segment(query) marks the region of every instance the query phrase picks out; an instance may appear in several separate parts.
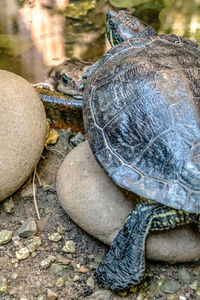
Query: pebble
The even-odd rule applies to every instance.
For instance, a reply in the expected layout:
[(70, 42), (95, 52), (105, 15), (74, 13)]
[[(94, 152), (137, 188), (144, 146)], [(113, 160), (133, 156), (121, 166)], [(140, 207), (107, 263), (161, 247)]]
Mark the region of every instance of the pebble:
[(50, 267), (50, 272), (54, 274), (56, 274), (62, 271), (63, 270), (63, 266), (59, 264), (53, 263), (52, 263)]
[(32, 217), (30, 217), (25, 220), (19, 229), (18, 233), (20, 237), (29, 238), (27, 237), (34, 236), (37, 232), (37, 225), (35, 219)]
[(16, 258), (19, 260), (23, 260), (29, 257), (30, 253), (28, 249), (29, 248), (23, 247), (25, 248), (21, 248), (17, 251), (16, 252)]
[(184, 283), (189, 284), (191, 279), (190, 280), (190, 276), (186, 269), (184, 267), (180, 269), (178, 269), (177, 273), (178, 271), (179, 276)]
[(4, 70), (0, 70), (0, 104), (0, 116), (1, 140), (0, 155), (1, 159), (0, 178), (0, 202), (13, 194), (29, 177), (37, 164), (43, 150), (46, 133), (46, 116), (43, 104), (32, 86), (23, 78), (13, 73)]
[(193, 281), (195, 282), (191, 282), (193, 283), (188, 286), (193, 290), (197, 290), (198, 288), (198, 280)]
[(36, 248), (34, 244), (28, 244), (27, 247), (29, 249), (30, 253), (31, 253), (35, 252)]
[(6, 230), (1, 230), (0, 233), (0, 245), (3, 245), (9, 242), (12, 238), (12, 231)]
[(3, 276), (0, 276), (0, 293), (7, 293), (8, 291), (8, 289), (7, 278)]
[(74, 241), (70, 240), (68, 241), (67, 241), (62, 249), (63, 252), (70, 253), (75, 253), (75, 245)]
[(29, 244), (32, 244), (37, 247), (42, 245), (42, 241), (40, 237), (38, 236), (32, 236), (28, 238), (27, 241)]
[(64, 257), (61, 256), (57, 258), (57, 262), (64, 265), (69, 265), (70, 264), (70, 260)]
[(65, 280), (63, 277), (59, 277), (58, 279), (57, 277), (56, 284), (55, 282), (56, 287), (60, 287), (64, 286)]
[(184, 296), (179, 296), (179, 300), (186, 300), (188, 299)]
[(49, 239), (50, 240), (54, 242), (57, 242), (61, 240), (62, 238), (62, 236), (57, 232), (56, 232), (52, 234), (48, 237)]
[(165, 283), (161, 286), (161, 290), (166, 293), (173, 294), (177, 292), (181, 287), (180, 283), (174, 280), (171, 280)]
[(98, 290), (88, 297), (87, 298), (87, 299), (94, 300), (112, 300), (113, 296), (112, 298), (112, 292), (109, 290), (104, 289), (100, 289)]
[(7, 200), (3, 201), (3, 205), (2, 205), (5, 212), (10, 214), (12, 213), (15, 206), (13, 201), (12, 197), (9, 197)]
[(31, 255), (33, 258), (37, 256), (37, 251), (36, 253), (35, 251), (31, 253)]
[(66, 229), (62, 226), (58, 226), (57, 229), (58, 233), (63, 234), (65, 233)]
[(17, 273), (12, 273), (11, 278), (15, 280), (16, 279), (18, 278), (19, 274)]
[(45, 295), (41, 295), (36, 299), (39, 300), (46, 300), (46, 296)]
[(137, 300), (144, 300), (144, 296), (141, 294), (139, 294), (136, 299)]
[(16, 248), (19, 249), (24, 247), (24, 245), (20, 240), (16, 239), (13, 238), (13, 243)]
[(85, 266), (81, 265), (78, 269), (79, 272), (82, 273), (88, 273), (89, 271)]
[[(91, 151), (87, 142), (82, 142), (67, 155), (58, 172), (57, 179), (57, 191), (60, 202), (63, 208), (72, 220), (90, 234), (106, 244), (110, 245), (117, 233), (122, 227), (127, 216), (134, 206), (133, 200), (125, 198), (122, 192), (106, 174), (96, 161)], [(183, 262), (196, 261), (200, 259), (200, 253), (199, 249), (200, 239), (200, 235), (196, 227), (188, 225), (178, 227), (172, 230), (162, 232), (150, 233), (147, 238), (146, 249), (146, 254), (147, 258), (158, 261), (177, 262)]]
[(18, 265), (19, 260), (15, 258), (11, 258), (10, 261), (10, 263), (14, 265), (15, 268), (19, 266)]
[(94, 279), (91, 275), (87, 280), (86, 285), (87, 283), (87, 287), (88, 286), (92, 289), (94, 289), (95, 284), (94, 283)]
[(49, 288), (47, 291), (47, 296), (48, 300), (54, 300), (58, 298), (57, 294), (51, 290)]
[(47, 259), (45, 259), (40, 262), (40, 267), (43, 269), (47, 269), (51, 264), (51, 260)]
[(79, 281), (80, 281), (80, 277), (77, 275), (75, 275), (73, 279), (74, 282)]

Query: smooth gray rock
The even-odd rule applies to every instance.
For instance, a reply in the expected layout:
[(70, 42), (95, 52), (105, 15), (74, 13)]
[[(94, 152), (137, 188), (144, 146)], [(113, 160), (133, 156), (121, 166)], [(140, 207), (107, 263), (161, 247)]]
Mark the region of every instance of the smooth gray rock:
[(44, 145), (46, 133), (46, 117), (43, 105), (39, 97), (31, 85), (23, 78), (11, 72), (0, 70), (0, 151), (0, 201), (7, 198), (19, 188), (26, 180), (30, 175), (35, 167), (41, 155)]
[[(68, 154), (59, 170), (57, 178), (57, 192), (62, 206), (68, 215), (81, 227), (93, 236), (109, 245), (122, 227), (127, 216), (134, 204), (131, 200), (127, 200), (122, 192), (108, 177), (96, 161), (91, 151), (87, 142), (83, 142)], [(180, 227), (164, 232), (160, 232), (150, 233), (147, 239), (146, 255), (149, 259), (174, 262), (180, 262), (195, 261), (200, 259), (200, 235), (195, 225)]]
[(30, 217), (26, 219), (20, 227), (18, 231), (19, 236), (22, 237), (28, 238), (26, 237), (34, 236), (37, 232), (37, 225), (35, 219), (32, 217)]

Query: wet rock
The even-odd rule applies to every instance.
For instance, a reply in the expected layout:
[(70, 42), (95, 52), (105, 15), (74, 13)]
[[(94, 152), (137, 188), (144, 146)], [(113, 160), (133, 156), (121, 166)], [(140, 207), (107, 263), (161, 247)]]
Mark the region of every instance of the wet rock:
[(167, 282), (162, 285), (161, 290), (166, 293), (173, 294), (177, 292), (181, 287), (180, 283), (174, 280), (171, 280)]
[[(79, 226), (92, 235), (105, 243), (110, 245), (120, 228), (122, 227), (127, 216), (132, 209), (134, 204), (131, 200), (127, 200), (122, 192), (105, 174), (103, 170), (96, 161), (89, 147), (87, 142), (83, 142), (70, 152), (67, 156), (59, 170), (57, 178), (57, 192), (62, 206), (67, 213)], [(147, 256), (149, 259), (156, 260), (178, 262), (197, 261), (200, 257), (199, 245), (200, 243), (200, 235), (196, 226), (189, 225), (180, 227), (164, 232), (160, 232), (150, 233), (147, 239)]]
[(112, 300), (113, 296), (112, 298), (112, 292), (109, 290), (102, 289), (98, 290), (88, 297), (85, 299), (94, 300)]
[(19, 260), (23, 260), (29, 257), (30, 253), (28, 249), (29, 248), (23, 247), (25, 248), (21, 248), (17, 251), (16, 252), (16, 258)]
[(9, 198), (3, 202), (3, 205), (2, 205), (5, 212), (10, 214), (11, 212), (12, 214), (15, 205), (14, 204), (12, 197)]
[(46, 133), (46, 117), (43, 105), (37, 94), (28, 82), (21, 77), (8, 71), (0, 70), (0, 104), (0, 116), (1, 140), (0, 155), (1, 159), (0, 176), (0, 201), (7, 198), (21, 186), (31, 174), (37, 164), (43, 150)]
[(70, 241), (67, 241), (62, 249), (63, 252), (70, 253), (74, 253), (75, 251), (75, 244), (72, 240), (68, 240)]
[(8, 289), (7, 278), (3, 276), (0, 276), (0, 293), (7, 293), (8, 291)]
[(0, 231), (0, 245), (3, 245), (9, 242), (12, 238), (12, 231), (7, 230), (4, 230)]
[(50, 240), (54, 242), (59, 242), (57, 241), (61, 240), (62, 236), (57, 232), (56, 232), (52, 234), (48, 237), (49, 239)]
[(19, 229), (19, 231), (18, 232), (20, 237), (24, 237), (26, 238), (32, 236), (34, 236), (37, 232), (37, 225), (35, 219), (31, 217), (30, 217), (25, 221), (24, 222)]

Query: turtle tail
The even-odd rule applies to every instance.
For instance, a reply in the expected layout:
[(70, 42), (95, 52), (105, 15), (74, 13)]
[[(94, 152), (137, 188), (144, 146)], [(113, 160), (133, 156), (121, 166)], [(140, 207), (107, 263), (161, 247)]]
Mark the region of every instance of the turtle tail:
[(118, 234), (114, 240), (108, 252), (103, 259), (98, 268), (95, 275), (99, 283), (106, 287), (110, 287), (111, 290), (118, 291), (126, 289), (133, 285), (138, 284), (143, 278), (145, 271), (145, 246), (146, 238), (150, 230), (161, 230), (173, 228), (178, 225), (188, 224), (194, 222), (199, 223), (199, 218), (197, 214), (192, 214), (167, 207), (157, 204), (142, 203), (142, 204), (137, 205), (128, 217), (123, 228)]

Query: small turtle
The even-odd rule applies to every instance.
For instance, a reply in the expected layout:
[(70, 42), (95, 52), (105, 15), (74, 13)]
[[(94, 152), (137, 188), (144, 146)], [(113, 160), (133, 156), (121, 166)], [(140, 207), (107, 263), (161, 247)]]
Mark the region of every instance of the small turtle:
[(48, 77), (45, 81), (45, 82), (38, 83), (33, 85), (35, 87), (46, 88), (52, 90), (56, 90), (68, 95), (69, 95), (76, 99), (82, 99), (83, 90), (82, 83), (79, 79), (82, 77), (86, 69), (90, 66), (91, 66), (91, 63), (83, 61), (76, 59), (67, 59), (62, 63), (52, 68), (49, 72)]
[(129, 15), (124, 11), (107, 13), (107, 32), (108, 38), (113, 48), (108, 51), (98, 62), (88, 69), (85, 76), (86, 84), (83, 96), (83, 119), (88, 141), (95, 157), (105, 171), (116, 184), (141, 196), (143, 201), (136, 206), (125, 222), (124, 226), (113, 242), (108, 252), (100, 264), (96, 272), (96, 276), (99, 282), (105, 286), (109, 286), (113, 290), (122, 290), (138, 283), (142, 280), (145, 270), (145, 242), (149, 231), (170, 229), (178, 225), (193, 223), (199, 224), (200, 202), (200, 50), (197, 44), (187, 39), (174, 35), (159, 35), (151, 28), (135, 17)]

